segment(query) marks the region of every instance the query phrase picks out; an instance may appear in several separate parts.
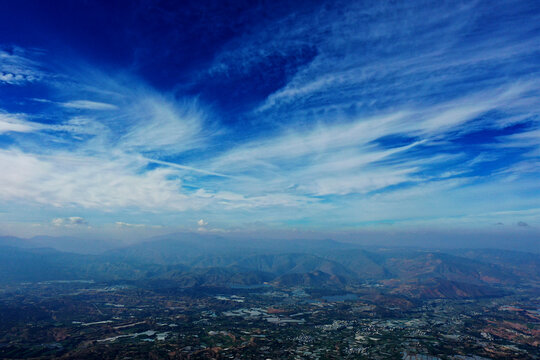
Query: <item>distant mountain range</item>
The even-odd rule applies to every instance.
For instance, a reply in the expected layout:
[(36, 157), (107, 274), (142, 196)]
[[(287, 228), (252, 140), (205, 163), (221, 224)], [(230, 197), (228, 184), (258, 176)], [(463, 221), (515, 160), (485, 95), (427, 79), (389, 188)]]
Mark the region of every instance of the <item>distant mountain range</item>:
[(405, 248), (363, 248), (330, 240), (320, 241), (236, 241), (215, 236), (187, 236), (183, 234), (174, 234), (118, 249), (106, 250), (99, 254), (78, 254), (38, 247), (39, 241), (31, 241), (14, 238), (0, 238), (0, 282), (7, 283), (59, 280), (90, 279), (98, 281), (166, 281), (179, 288), (268, 284), (279, 287), (300, 287), (346, 289), (360, 289), (368, 284), (377, 284), (391, 293), (410, 298), (467, 298), (502, 295), (512, 291), (517, 286), (538, 288), (540, 281), (540, 255), (521, 252), (498, 250), (428, 250)]
[(42, 236), (37, 236), (27, 239), (9, 236), (0, 236), (0, 246), (11, 246), (21, 248), (49, 248), (65, 252), (70, 252), (84, 254), (100, 254), (118, 247), (114, 242), (101, 240), (76, 238), (63, 236), (62, 237)]

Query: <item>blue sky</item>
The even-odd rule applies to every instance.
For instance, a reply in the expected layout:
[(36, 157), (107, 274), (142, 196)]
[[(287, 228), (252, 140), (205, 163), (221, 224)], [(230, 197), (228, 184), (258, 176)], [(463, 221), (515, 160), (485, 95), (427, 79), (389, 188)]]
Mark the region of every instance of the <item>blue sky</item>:
[(91, 1), (1, 1), (0, 28), (0, 230), (4, 235), (71, 234), (124, 238), (184, 230), (225, 234), (266, 234), (270, 236), (349, 236), (424, 231), (481, 233), (485, 239), (495, 233), (510, 237), (538, 238), (540, 223), (540, 4), (536, 1), (397, 2), (373, 1), (182, 1)]

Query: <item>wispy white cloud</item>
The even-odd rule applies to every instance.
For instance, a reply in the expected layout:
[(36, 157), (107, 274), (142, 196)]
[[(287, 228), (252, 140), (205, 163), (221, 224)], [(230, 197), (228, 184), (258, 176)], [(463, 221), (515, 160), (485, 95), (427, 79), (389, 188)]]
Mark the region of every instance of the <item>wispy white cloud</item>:
[(72, 216), (73, 217), (61, 218), (56, 218), (51, 221), (51, 222), (54, 226), (61, 227), (72, 227), (84, 225), (88, 225), (88, 222), (83, 218), (82, 217)]
[(87, 100), (74, 100), (66, 102), (60, 104), (67, 108), (79, 109), (90, 110), (112, 110), (117, 109), (116, 105), (100, 102)]
[(46, 75), (37, 61), (30, 59), (31, 54), (19, 47), (11, 47), (9, 50), (5, 48), (0, 47), (0, 84), (3, 83), (14, 85), (22, 85), (22, 84), (35, 82), (43, 79)]
[(160, 168), (141, 173), (141, 169), (146, 165), (126, 157), (114, 158), (103, 158), (75, 156), (65, 154), (43, 157), (24, 153), (14, 150), (2, 150), (0, 154), (0, 165), (7, 166), (12, 170), (0, 174), (0, 186), (4, 187), (0, 196), (3, 201), (18, 200), (28, 201), (61, 207), (78, 206), (108, 211), (131, 207), (154, 211), (159, 209), (182, 210), (199, 207), (196, 201), (181, 193), (181, 181), (173, 179), (175, 173), (168, 169)]
[[(226, 191), (224, 190), (215, 192), (202, 189), (197, 190), (195, 194), (198, 197), (209, 200), (208, 205), (220, 209), (243, 209), (266, 208), (285, 207), (300, 208), (309, 204), (316, 204), (319, 200), (302, 195), (291, 194), (281, 191), (272, 191), (268, 192), (254, 191), (253, 185), (249, 187), (249, 184), (241, 183), (239, 187), (248, 187), (243, 192), (239, 191)], [(256, 184), (255, 187), (261, 186)]]
[(205, 140), (213, 134), (212, 125), (201, 107), (193, 100), (184, 102), (178, 101), (150, 90), (142, 90), (131, 94), (130, 98), (122, 108), (119, 118), (126, 126), (117, 140), (117, 146), (125, 151), (154, 152), (173, 154), (197, 148), (203, 147)]
[(135, 223), (129, 223), (118, 221), (119, 222), (115, 222), (115, 226), (122, 229), (138, 229), (149, 228), (158, 229), (162, 227), (161, 225), (151, 225)]
[(41, 127), (37, 124), (33, 124), (24, 120), (20, 119), (17, 114), (6, 114), (0, 112), (0, 134), (10, 132), (31, 132), (36, 130)]
[[(243, 191), (256, 190), (270, 193), (287, 191), (292, 183), (296, 194), (306, 196), (344, 195), (354, 193), (366, 193), (409, 182), (422, 182), (456, 176), (464, 174), (478, 162), (463, 163), (451, 171), (444, 164), (457, 154), (433, 154), (415, 150), (420, 147), (435, 148), (439, 139), (447, 139), (449, 134), (471, 131), (482, 126), (471, 122), (486, 112), (502, 109), (529, 89), (530, 84), (517, 84), (507, 88), (491, 89), (443, 103), (421, 108), (398, 109), (388, 115), (364, 118), (328, 124), (320, 124), (294, 131), (290, 130), (237, 146), (211, 160), (205, 167), (217, 172), (226, 170), (230, 173), (241, 174), (250, 179), (247, 184), (242, 185)], [(411, 139), (407, 145), (384, 148), (376, 142), (388, 136), (399, 136)], [(444, 166), (435, 174), (426, 176), (423, 172), (436, 166)]]
[(170, 167), (177, 168), (183, 170), (187, 170), (187, 171), (199, 173), (221, 177), (231, 177), (231, 176), (224, 174), (210, 171), (202, 169), (195, 168), (191, 166), (186, 166), (181, 164), (169, 162), (167, 161), (157, 160), (155, 159), (143, 158), (150, 163), (164, 165)]
[(496, 147), (505, 148), (522, 148), (530, 150), (524, 154), (528, 157), (539, 158), (540, 156), (540, 128), (535, 128), (528, 131), (505, 136), (500, 138), (500, 142)]

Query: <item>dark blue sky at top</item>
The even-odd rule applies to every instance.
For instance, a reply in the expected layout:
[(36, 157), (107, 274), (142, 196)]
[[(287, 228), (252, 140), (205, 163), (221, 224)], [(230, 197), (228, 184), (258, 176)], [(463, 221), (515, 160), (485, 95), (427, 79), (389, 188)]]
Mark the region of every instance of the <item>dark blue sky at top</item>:
[[(166, 91), (174, 91), (178, 97), (189, 95), (198, 96), (222, 113), (221, 120), (232, 126), (239, 120), (248, 124), (241, 115), (285, 85), (299, 69), (311, 62), (318, 55), (319, 39), (327, 29), (315, 29), (292, 51), (274, 51), (260, 57), (255, 66), (246, 70), (241, 63), (224, 74), (208, 73), (208, 69), (217, 55), (230, 43), (245, 34), (257, 33), (273, 22), (291, 14), (307, 14), (321, 8), (340, 8), (346, 3), (315, 1), (167, 1), (149, 0), (127, 1), (3, 1), (0, 16), (0, 42), (20, 46), (45, 50), (43, 57), (57, 63), (85, 61), (111, 71), (126, 71), (139, 76), (153, 86)], [(472, 71), (468, 68), (456, 69), (455, 80), (436, 85), (426, 92), (426, 85), (413, 80), (405, 89), (401, 86), (386, 86), (377, 106), (360, 108), (354, 105), (346, 110), (352, 115), (409, 102), (412, 94), (424, 94), (423, 102), (434, 102), (474, 89), (481, 83), (505, 76), (520, 76), (536, 70), (538, 52), (531, 52), (520, 59), (519, 63), (496, 64), (482, 63)], [(466, 27), (453, 42), (460, 43), (457, 52), (474, 47), (478, 42), (504, 31), (505, 24), (531, 21), (531, 14), (538, 13), (539, 5), (533, 1), (520, 2), (499, 2), (495, 5), (485, 2), (478, 3), (479, 13), (473, 24)], [(355, 51), (365, 64), (387, 56), (413, 56), (423, 44), (412, 41), (402, 41), (401, 37), (412, 35), (406, 32), (391, 36), (382, 43), (378, 40), (363, 39), (351, 41), (345, 49), (336, 48), (335, 57), (344, 56), (346, 51)], [(393, 78), (402, 78), (407, 81), (407, 74), (391, 73), (371, 84), (365, 84), (367, 92), (380, 95), (380, 83), (391, 84)], [(355, 31), (360, 32), (378, 20), (375, 15), (359, 14)], [(420, 31), (426, 34), (441, 26), (440, 22), (423, 27)], [(537, 28), (518, 34), (522, 36), (538, 37)], [(401, 26), (398, 17), (403, 15), (397, 11), (386, 16), (396, 17), (396, 26)], [(426, 6), (422, 1), (409, 10)], [(434, 47), (443, 39), (432, 38)], [(391, 48), (386, 48), (386, 42), (393, 43)], [(375, 3), (364, 1), (366, 7)], [(262, 121), (256, 126), (265, 126)], [(338, 15), (346, 16), (345, 11)]]
[[(142, 221), (137, 211), (193, 212), (217, 223), (245, 224), (263, 220), (274, 225), (307, 224), (335, 229), (369, 224), (433, 218), (437, 225), (458, 217), (469, 226), (479, 216), (487, 225), (503, 214), (532, 222), (540, 212), (535, 200), (540, 200), (537, 181), (540, 165), (540, 2), (536, 1), (289, 1), (162, 1), (155, 0), (111, 1), (0, 1), (0, 165), (18, 167), (22, 178), (0, 178), (0, 185), (8, 189), (0, 202), (6, 208), (25, 201), (54, 205), (51, 215), (69, 218), (72, 207), (104, 221), (99, 209), (116, 212), (120, 222)], [(86, 168), (73, 163), (88, 166), (89, 171), (111, 173), (99, 183), (82, 183)], [(110, 184), (115, 177), (142, 191), (125, 193)], [(487, 195), (496, 189), (504, 195), (496, 201)], [(323, 215), (332, 210), (332, 220)], [(181, 218), (180, 224), (195, 220)]]
[(227, 42), (245, 33), (264, 27), (265, 22), (270, 22), (291, 12), (315, 8), (320, 2), (308, 1), (93, 1), (11, 1), (2, 3), (4, 10), (0, 15), (0, 41), (5, 44), (15, 44), (26, 47), (46, 48), (49, 56), (77, 61), (83, 59), (109, 69), (126, 69), (140, 76), (152, 85), (164, 90), (175, 90), (181, 95), (200, 95), (206, 101), (227, 112), (247, 110), (245, 106), (261, 100), (283, 86), (299, 67), (309, 62), (317, 54), (315, 44), (301, 46), (292, 54), (272, 54), (263, 60), (258, 67), (247, 73), (239, 69), (226, 75), (214, 76), (204, 73), (212, 60)]

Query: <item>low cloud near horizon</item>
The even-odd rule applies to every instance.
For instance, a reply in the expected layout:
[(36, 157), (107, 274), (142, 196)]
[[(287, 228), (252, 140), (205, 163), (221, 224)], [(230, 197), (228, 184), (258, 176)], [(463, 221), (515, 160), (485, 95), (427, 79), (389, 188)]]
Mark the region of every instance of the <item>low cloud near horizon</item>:
[(54, 226), (60, 227), (64, 226), (66, 227), (70, 227), (84, 225), (88, 225), (88, 223), (84, 218), (75, 216), (71, 216), (73, 217), (61, 218), (56, 218), (51, 221)]

